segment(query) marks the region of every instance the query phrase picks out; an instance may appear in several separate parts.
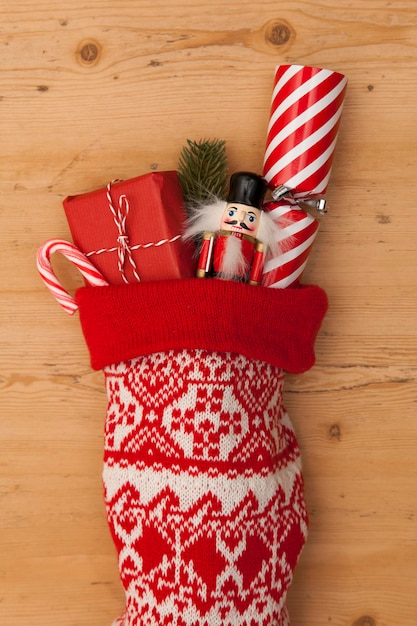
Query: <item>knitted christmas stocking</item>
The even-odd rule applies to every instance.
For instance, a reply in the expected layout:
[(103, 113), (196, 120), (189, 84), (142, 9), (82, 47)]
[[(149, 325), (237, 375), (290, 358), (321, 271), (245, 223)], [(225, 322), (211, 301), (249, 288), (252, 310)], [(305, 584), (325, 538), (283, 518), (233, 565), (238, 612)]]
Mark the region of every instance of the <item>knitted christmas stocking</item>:
[(285, 372), (303, 372), (314, 363), (314, 341), (327, 305), (325, 293), (317, 287), (277, 290), (218, 280), (187, 279), (79, 289), (77, 296), (83, 330), (95, 369), (104, 369), (108, 398), (108, 410), (105, 430), (104, 485), (108, 521), (118, 553), (120, 574), (126, 593), (126, 610), (114, 626), (287, 626), (289, 621), (285, 603), (288, 588), (308, 531), (298, 444), (281, 399)]

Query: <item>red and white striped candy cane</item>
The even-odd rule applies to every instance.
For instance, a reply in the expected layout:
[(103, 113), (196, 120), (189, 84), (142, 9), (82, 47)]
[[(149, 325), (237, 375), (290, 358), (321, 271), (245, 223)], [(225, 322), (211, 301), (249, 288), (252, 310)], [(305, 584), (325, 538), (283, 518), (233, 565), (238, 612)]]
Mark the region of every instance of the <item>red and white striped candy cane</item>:
[(347, 83), (347, 78), (342, 74), (330, 70), (298, 65), (283, 65), (276, 68), (274, 85), (267, 136), (263, 175), (271, 187), (285, 187), (292, 191), (292, 197), (299, 198), (313, 197), (325, 193), (330, 175)]
[(75, 299), (68, 293), (60, 283), (55, 275), (50, 261), (51, 257), (54, 253), (59, 253), (73, 263), (91, 286), (107, 286), (108, 284), (102, 275), (79, 249), (73, 244), (67, 241), (60, 239), (47, 240), (38, 250), (36, 260), (38, 270), (44, 282), (54, 297), (69, 315), (73, 315), (78, 308)]

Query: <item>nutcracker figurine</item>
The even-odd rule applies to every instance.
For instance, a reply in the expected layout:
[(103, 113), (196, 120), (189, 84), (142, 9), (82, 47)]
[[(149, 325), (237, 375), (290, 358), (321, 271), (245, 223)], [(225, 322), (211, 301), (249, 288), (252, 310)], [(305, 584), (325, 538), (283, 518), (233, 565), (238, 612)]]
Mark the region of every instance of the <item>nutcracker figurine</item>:
[(228, 196), (225, 201), (219, 200), (199, 206), (195, 209), (185, 234), (186, 239), (202, 234), (202, 239), (197, 270), (197, 277), (203, 278), (211, 276), (248, 283), (253, 285), (261, 283), (265, 254), (269, 247), (279, 240), (278, 227), (269, 215), (263, 209), (263, 202), (268, 186), (263, 177), (250, 172), (240, 171), (231, 176)]

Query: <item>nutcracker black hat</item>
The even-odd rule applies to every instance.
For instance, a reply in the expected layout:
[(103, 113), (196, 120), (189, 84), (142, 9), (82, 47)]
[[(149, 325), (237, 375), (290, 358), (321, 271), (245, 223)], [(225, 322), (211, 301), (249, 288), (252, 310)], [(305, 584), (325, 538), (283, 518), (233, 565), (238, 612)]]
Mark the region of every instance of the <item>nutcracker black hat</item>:
[(235, 172), (231, 177), (229, 191), (226, 201), (229, 203), (236, 203), (254, 207), (260, 209), (262, 209), (265, 194), (267, 190), (267, 183), (262, 177), (254, 173), (241, 171), (243, 172)]

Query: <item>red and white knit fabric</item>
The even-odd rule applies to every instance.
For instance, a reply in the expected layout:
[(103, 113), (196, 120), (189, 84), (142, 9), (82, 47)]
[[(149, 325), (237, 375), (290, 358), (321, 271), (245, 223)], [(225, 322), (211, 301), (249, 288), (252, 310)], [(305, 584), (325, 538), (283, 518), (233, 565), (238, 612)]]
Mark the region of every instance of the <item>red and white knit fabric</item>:
[[(311, 348), (327, 305), (324, 293), (316, 287), (299, 291), (299, 300), (275, 295), (285, 292), (214, 280), (130, 286), (119, 288), (84, 288), (77, 293), (81, 320), (93, 362), (104, 368), (108, 396), (103, 477), (108, 520), (118, 554), (121, 579), (126, 593), (126, 610), (113, 624), (119, 626), (288, 626), (286, 595), (308, 530), (299, 450), (294, 431), (281, 399), (287, 365), (300, 371), (311, 365)], [(303, 340), (281, 337), (282, 355), (265, 353), (265, 359), (252, 357), (256, 334), (251, 328), (251, 318), (260, 306), (269, 332), (283, 314), (294, 322), (301, 313), (307, 318), (300, 336), (308, 337), (300, 363), (295, 360)], [(193, 344), (179, 350), (177, 335), (187, 331), (171, 322), (180, 298), (188, 317)], [(120, 355), (138, 351), (138, 356), (105, 363), (112, 357), (117, 334), (127, 338), (129, 324), (132, 346), (120, 346)], [(236, 294), (247, 304), (247, 329), (242, 328)], [(217, 320), (208, 329), (194, 314), (209, 316), (205, 304)], [(154, 310), (154, 319), (143, 334), (147, 306)], [(151, 344), (159, 345), (161, 332), (167, 345), (164, 350), (154, 351)], [(235, 340), (241, 349), (237, 353), (223, 348)], [(128, 312), (135, 301), (136, 323), (133, 327)], [(207, 348), (212, 333), (219, 349)], [(148, 304), (154, 288), (160, 299)], [(238, 334), (246, 334), (246, 344), (239, 344)], [(138, 348), (146, 333), (149, 346)], [(234, 316), (236, 331), (226, 320)], [(304, 310), (291, 312), (297, 302)]]
[(140, 624), (222, 626), (287, 624), (285, 598), (292, 574), (307, 533), (307, 518), (304, 504), (299, 452), (292, 428), (281, 402), (284, 373), (281, 369), (236, 354), (188, 351), (153, 354), (105, 369), (109, 402), (106, 430), (104, 481), (109, 522), (119, 554), (119, 566), (127, 597), (126, 615), (116, 623), (128, 626)]

